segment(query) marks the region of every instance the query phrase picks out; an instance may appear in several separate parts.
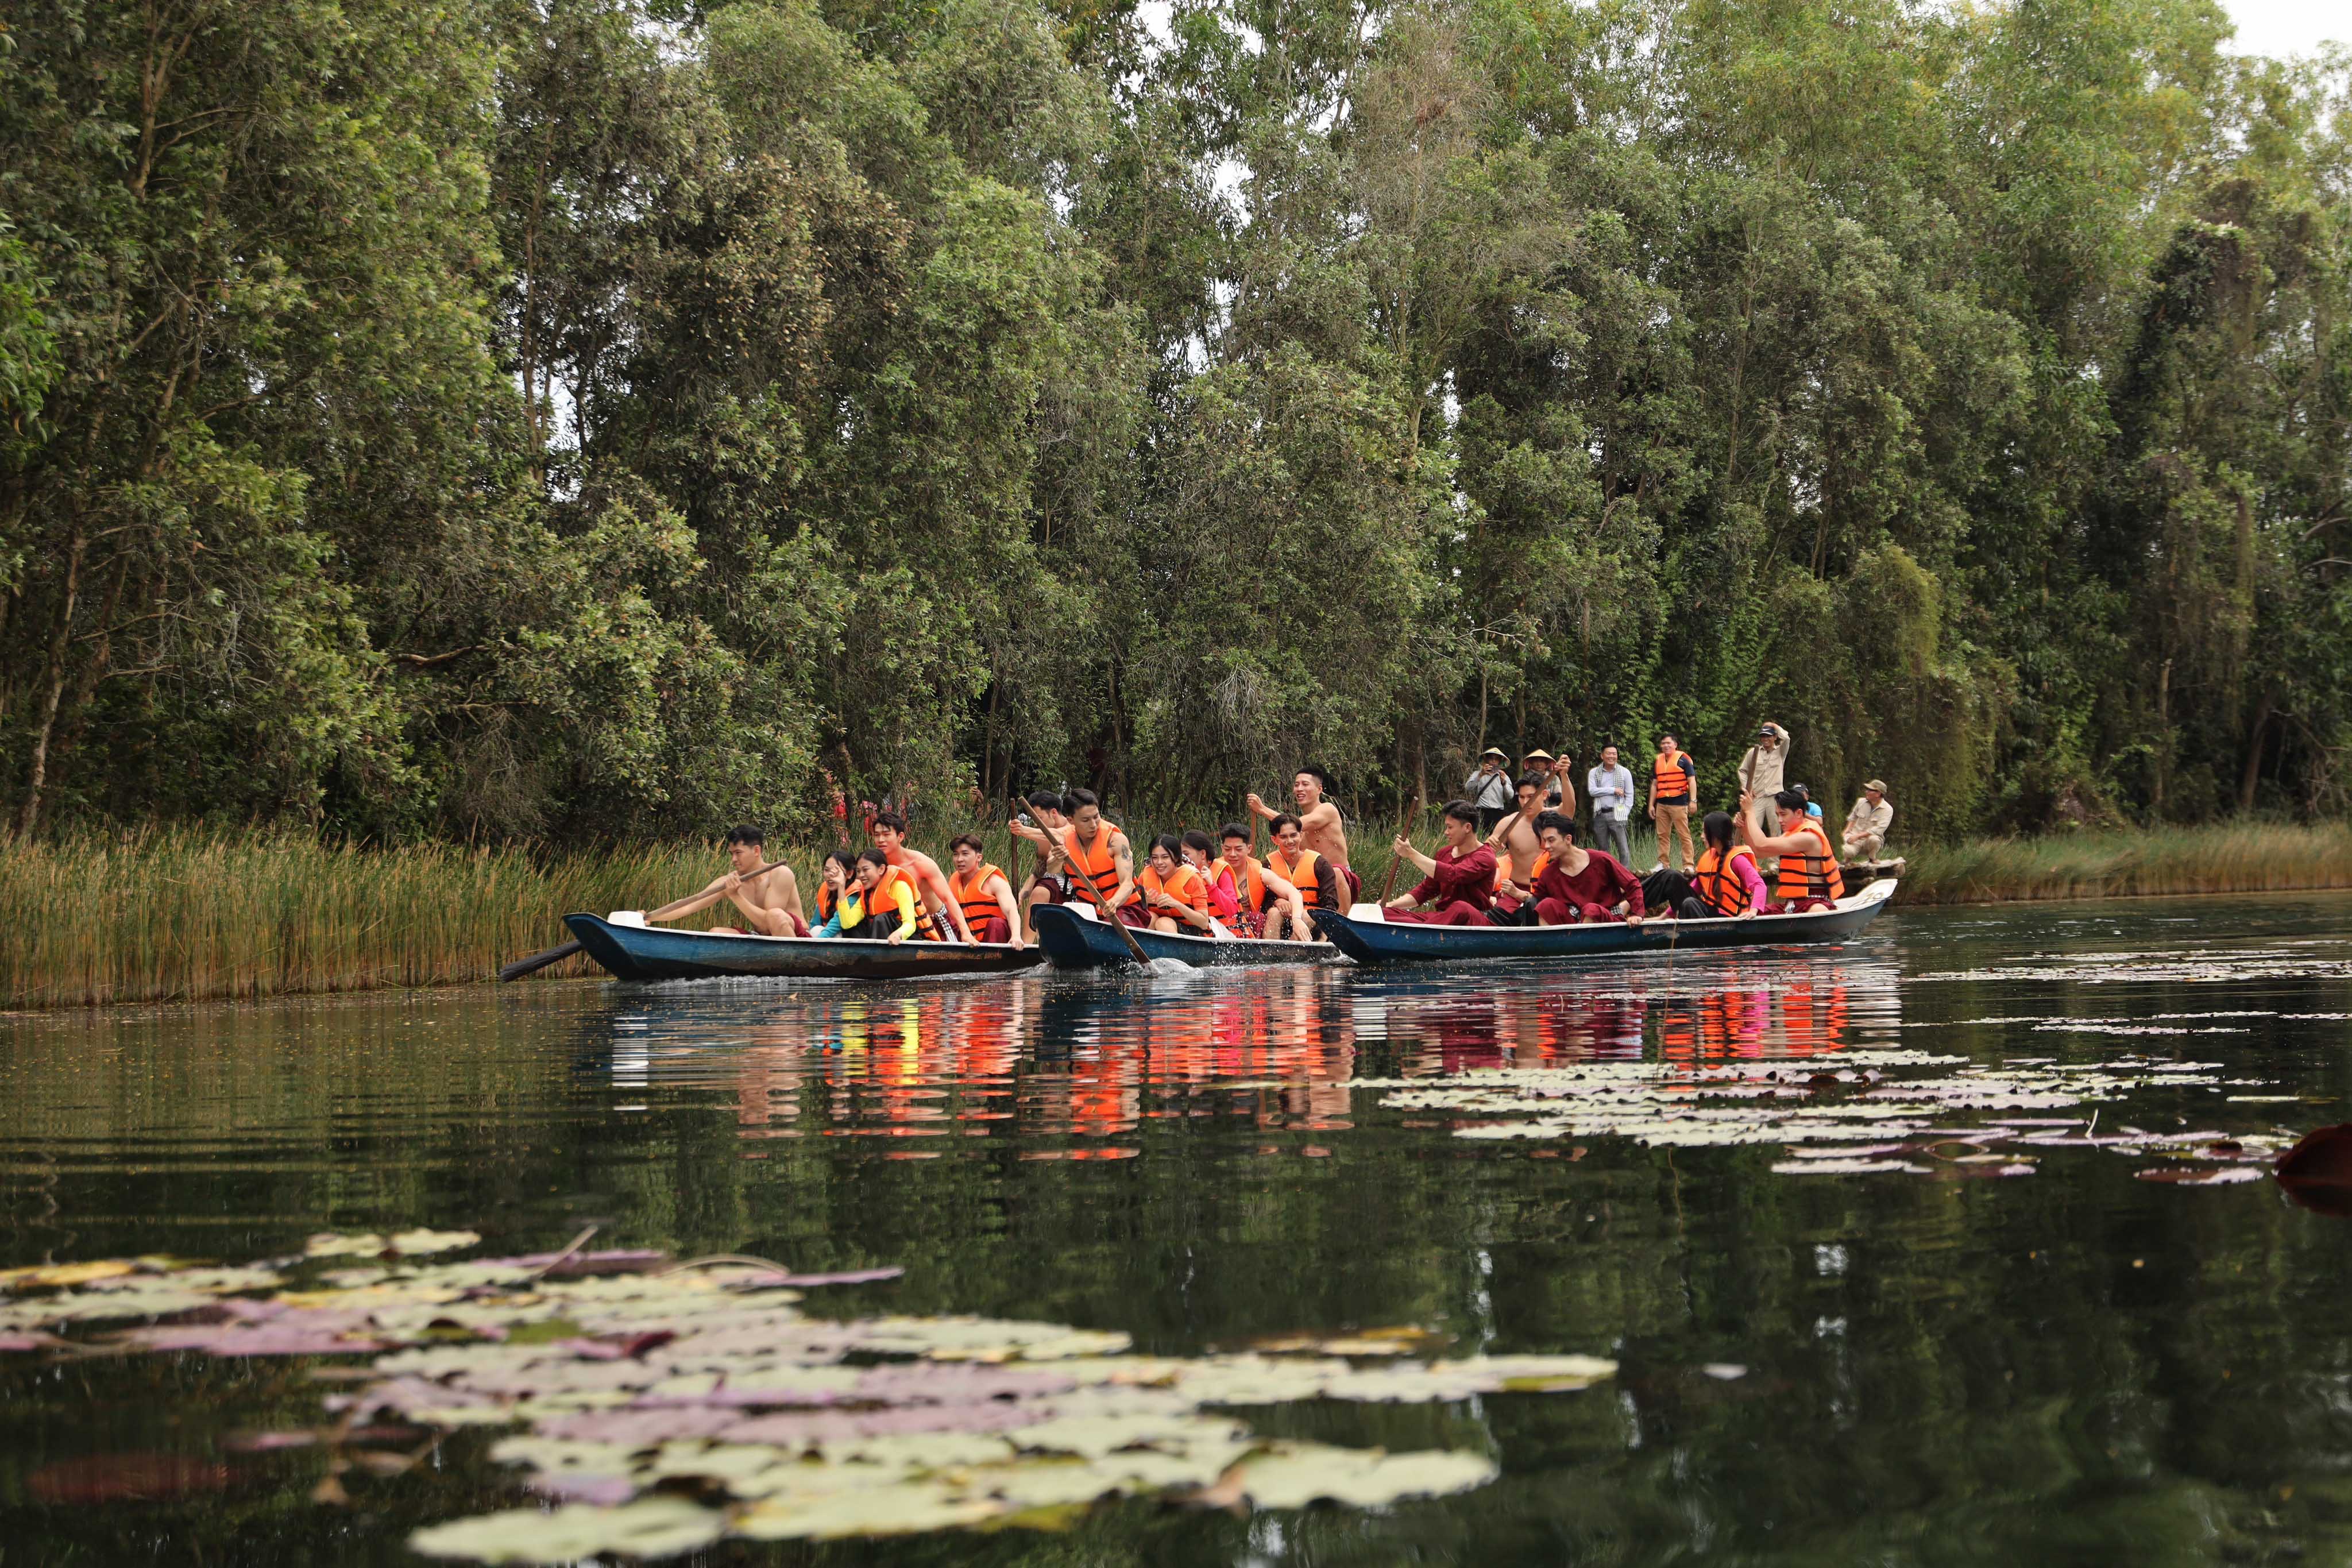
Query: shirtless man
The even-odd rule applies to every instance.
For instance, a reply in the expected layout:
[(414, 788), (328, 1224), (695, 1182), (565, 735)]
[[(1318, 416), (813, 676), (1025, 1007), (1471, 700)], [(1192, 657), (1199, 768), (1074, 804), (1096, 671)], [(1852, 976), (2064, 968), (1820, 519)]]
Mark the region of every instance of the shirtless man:
[(898, 813), (879, 812), (867, 826), (874, 847), (883, 852), (892, 868), (912, 878), (920, 905), (935, 928), (943, 922), (952, 928), (958, 939), (969, 943), (974, 940), (942, 872), (933, 858), (905, 845), (906, 821)]
[(1019, 889), (1023, 940), (1033, 946), (1036, 940), (1033, 911), (1039, 903), (1067, 903), (1073, 895), (1066, 884), (1067, 864), (1059, 842), (1067, 823), (1061, 794), (1039, 790), (1026, 797), (1028, 822), (1016, 820), (1007, 825), (1013, 835), (1029, 841), (1033, 847), (1034, 868)]
[[(1496, 924), (1537, 924), (1532, 890), (1538, 856), (1542, 848), (1535, 821), (1547, 808), (1550, 778), (1545, 772), (1530, 771), (1519, 779), (1517, 786), (1517, 810), (1500, 821), (1486, 842), (1494, 850), (1501, 875), (1496, 888), (1497, 904), (1490, 918)], [(1513, 907), (1506, 910), (1501, 906), (1506, 900)]]
[[(1294, 777), (1294, 793), (1304, 846), (1329, 862), (1346, 886), (1347, 900), (1349, 905), (1361, 899), (1361, 879), (1349, 867), (1349, 847), (1341, 816), (1337, 805), (1325, 798), (1331, 784), (1328, 772), (1311, 762), (1302, 766)], [(1253, 793), (1246, 797), (1249, 810), (1270, 822), (1282, 815)]]
[(745, 824), (730, 830), (725, 840), (733, 869), (712, 881), (692, 902), (665, 917), (665, 921), (682, 919), (722, 901), (731, 901), (743, 915), (746, 925), (711, 928), (720, 932), (790, 936), (808, 934), (796, 879), (790, 867), (780, 864), (754, 879), (745, 879), (763, 865), (764, 843), (761, 828)]

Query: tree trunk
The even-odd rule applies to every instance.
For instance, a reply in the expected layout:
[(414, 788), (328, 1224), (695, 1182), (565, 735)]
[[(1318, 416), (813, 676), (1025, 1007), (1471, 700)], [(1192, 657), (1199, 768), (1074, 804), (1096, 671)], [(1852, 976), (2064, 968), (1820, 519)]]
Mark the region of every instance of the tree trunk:
[(2272, 725), (2274, 703), (2273, 692), (2265, 687), (2258, 699), (2254, 715), (2249, 728), (2238, 793), (2238, 810), (2242, 815), (2253, 809), (2267, 735)]
[(37, 725), (26, 786), (15, 826), (19, 838), (29, 836), (37, 822), (47, 770), (50, 743), (66, 689), (66, 661), (71, 646), (73, 619), (77, 605), (80, 572), (87, 546), (82, 528), (77, 522), (68, 553), (62, 600), (52, 633), (43, 677), (45, 690)]

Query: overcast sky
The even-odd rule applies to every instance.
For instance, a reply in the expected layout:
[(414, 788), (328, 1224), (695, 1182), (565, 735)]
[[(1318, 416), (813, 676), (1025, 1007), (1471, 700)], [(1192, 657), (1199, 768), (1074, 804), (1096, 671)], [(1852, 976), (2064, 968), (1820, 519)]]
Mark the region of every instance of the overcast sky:
[(2352, 42), (2352, 8), (2340, 0), (2224, 0), (2224, 5), (2237, 26), (2236, 47), (2243, 52), (2280, 56), (2312, 52), (2323, 41)]

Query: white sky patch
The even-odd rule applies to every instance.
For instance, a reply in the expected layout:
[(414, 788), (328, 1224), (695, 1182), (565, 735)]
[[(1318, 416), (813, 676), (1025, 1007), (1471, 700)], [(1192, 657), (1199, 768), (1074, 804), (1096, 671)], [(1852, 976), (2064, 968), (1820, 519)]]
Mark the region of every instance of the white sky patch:
[(2340, 0), (2224, 0), (2224, 7), (2238, 30), (2231, 47), (2239, 53), (2280, 57), (2313, 54), (2327, 42), (2352, 44), (2352, 16)]

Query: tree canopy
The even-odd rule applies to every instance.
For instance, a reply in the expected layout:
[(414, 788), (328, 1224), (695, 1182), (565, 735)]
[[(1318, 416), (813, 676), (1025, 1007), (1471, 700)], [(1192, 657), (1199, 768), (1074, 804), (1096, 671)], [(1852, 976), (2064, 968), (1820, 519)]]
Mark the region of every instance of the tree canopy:
[(2347, 808), (2352, 690), (2352, 62), (2239, 57), (2211, 0), (2027, 0), (1958, 8), (1888, 0), (26, 0), (0, 30), (0, 795), (17, 832), (79, 819), (293, 818), (353, 837), (593, 837), (812, 822), (841, 785), (944, 804), (1086, 783), (1142, 810), (1218, 810), (1312, 758), (1367, 809), (1448, 796), (1479, 748), (1645, 751), (1671, 729), (1717, 805), (1759, 719), (1796, 731), (1795, 773), (1826, 793), (1885, 775), (1919, 833)]

